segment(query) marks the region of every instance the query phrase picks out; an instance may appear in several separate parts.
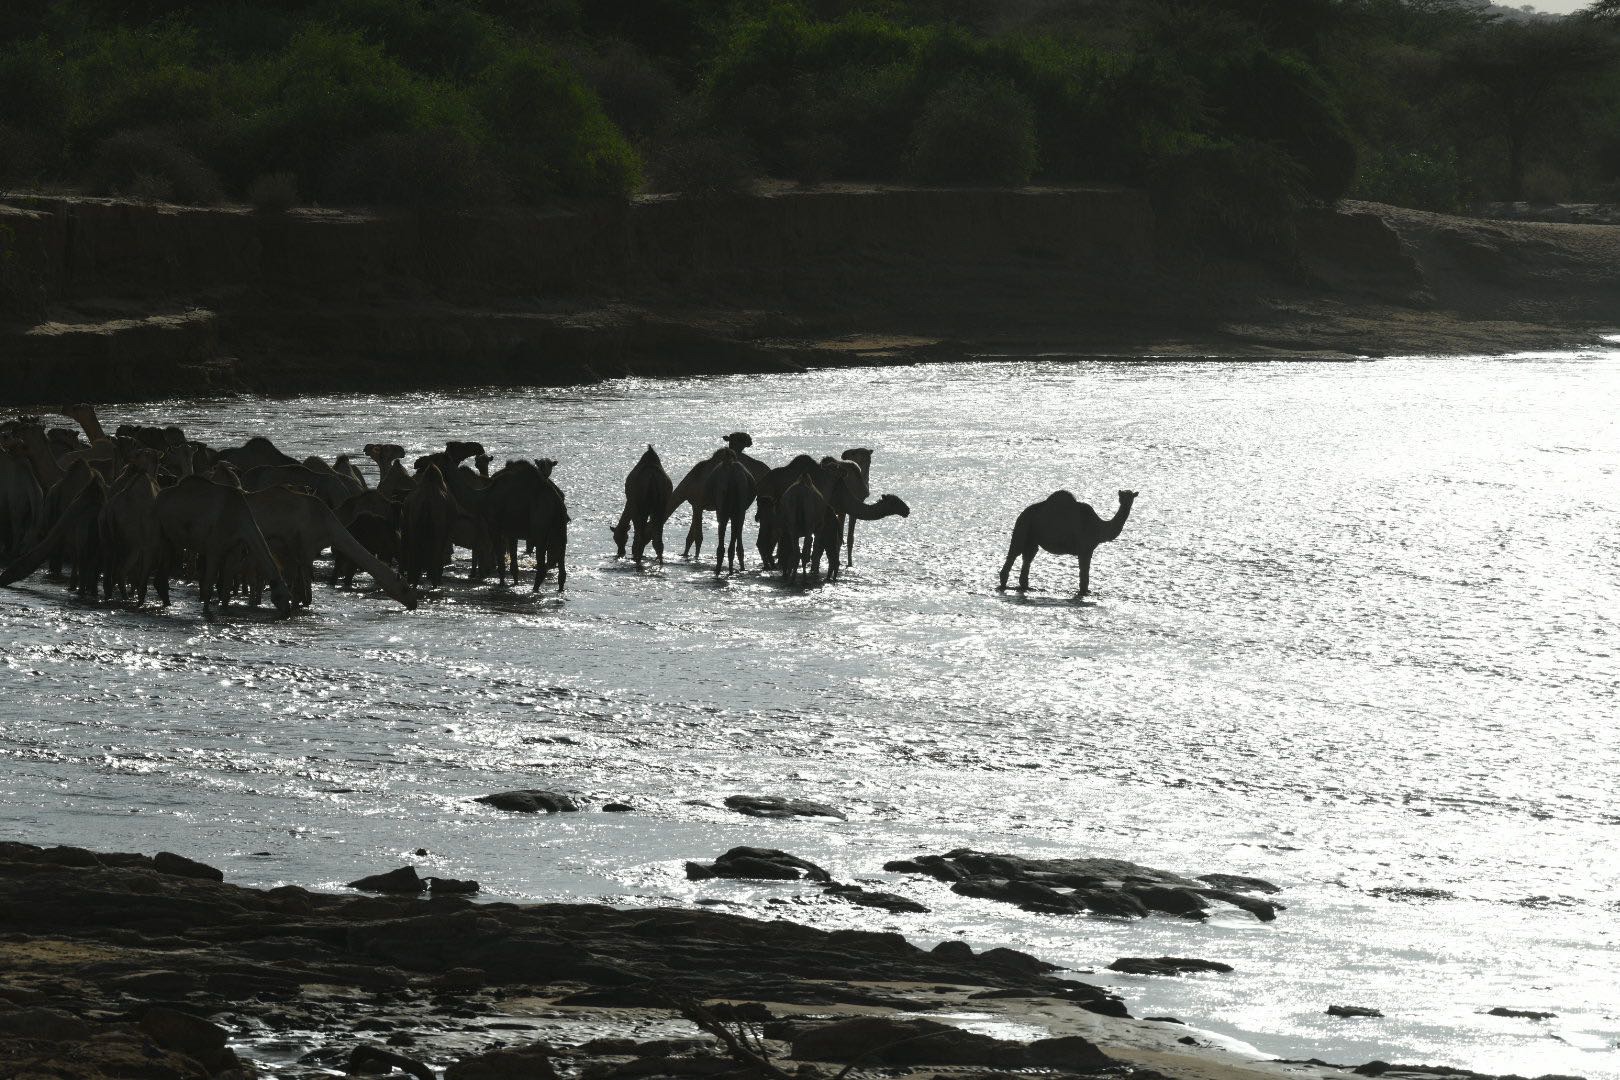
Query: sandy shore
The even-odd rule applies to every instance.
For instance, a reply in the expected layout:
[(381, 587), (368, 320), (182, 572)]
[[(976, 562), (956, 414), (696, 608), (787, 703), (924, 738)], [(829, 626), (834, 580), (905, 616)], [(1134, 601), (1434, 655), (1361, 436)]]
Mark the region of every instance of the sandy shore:
[(218, 871), (188, 859), (0, 843), (0, 1075), (19, 1080), (235, 1080), (256, 1075), (303, 1078), (343, 1072), (470, 1080), (528, 1077), (558, 1080), (680, 1076), (815, 1080), (844, 1074), (977, 1080), (1006, 1074), (1232, 1080), (1263, 1077), (1476, 1076), (1459, 1070), (1279, 1062), (1220, 1046), (1218, 1039), (1176, 1021), (1131, 1019), (1123, 1002), (1102, 989), (1060, 977), (1039, 959), (1002, 948), (975, 953), (956, 942), (925, 952), (895, 934), (817, 930), (785, 921), (763, 921), (710, 910), (476, 903), (446, 883), (419, 895), (322, 895), (292, 885), (263, 891), (224, 884)]

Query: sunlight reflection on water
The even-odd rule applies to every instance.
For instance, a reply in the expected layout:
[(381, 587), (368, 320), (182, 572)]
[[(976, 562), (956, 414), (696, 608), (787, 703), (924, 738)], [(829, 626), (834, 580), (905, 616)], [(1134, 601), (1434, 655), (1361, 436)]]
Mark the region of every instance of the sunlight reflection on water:
[[(246, 883), (340, 883), (428, 847), (433, 873), (478, 879), (499, 898), (618, 897), (673, 904), (708, 895), (758, 905), (791, 887), (685, 881), (681, 863), (745, 843), (779, 847), (927, 902), (934, 914), (891, 916), (807, 896), (781, 911), (821, 926), (892, 927), (923, 943), (957, 935), (1099, 970), (1118, 955), (1193, 955), (1232, 962), (1233, 975), (1181, 980), (1101, 974), (1142, 1014), (1169, 1012), (1285, 1056), (1430, 1061), (1488, 1069), (1620, 1077), (1615, 963), (1619, 741), (1614, 733), (1620, 554), (1620, 352), (1493, 360), (1416, 358), (1357, 364), (1004, 362), (416, 396), (186, 402), (108, 412), (107, 420), (173, 421), (218, 444), (266, 431), (289, 452), (333, 455), (385, 436), (419, 452), (450, 437), (482, 439), (498, 456), (555, 456), (574, 520), (568, 594), (450, 587), (409, 614), (373, 596), (317, 591), (315, 611), (286, 623), (237, 616), (204, 626), (188, 586), (164, 613), (80, 609), (39, 578), (0, 593), (0, 828), (25, 840), (191, 853)], [(639, 573), (608, 557), (623, 475), (650, 440), (676, 476), (737, 427), (752, 431), (760, 457), (873, 447), (873, 491), (902, 494), (913, 516), (861, 525), (854, 567), (839, 584), (801, 592), (748, 573), (717, 585), (707, 567), (680, 562)], [(1254, 873), (1286, 886), (1279, 921), (1139, 922), (1035, 916), (880, 870), (887, 859), (956, 847), (1128, 858), (1178, 871)], [(1122, 539), (1098, 552), (1090, 603), (1074, 602), (1072, 562), (1038, 557), (1028, 598), (995, 593), (995, 576), (1016, 511), (1062, 486), (1111, 514), (1117, 488), (1142, 492)], [(639, 813), (510, 818), (469, 802), (470, 796), (524, 785), (632, 802)], [(717, 807), (738, 791), (812, 797), (846, 809), (849, 822), (759, 823)], [(1331, 1002), (1379, 1006), (1387, 1020), (1345, 1023), (1322, 1015)], [(1482, 1015), (1497, 1004), (1557, 1012), (1543, 1025)], [(686, 517), (668, 528), (678, 553)]]

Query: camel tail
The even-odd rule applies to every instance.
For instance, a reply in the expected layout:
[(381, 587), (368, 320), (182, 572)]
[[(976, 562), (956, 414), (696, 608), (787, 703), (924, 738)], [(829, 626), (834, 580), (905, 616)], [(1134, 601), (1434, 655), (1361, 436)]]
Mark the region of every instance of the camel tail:
[(416, 601), (394, 571), (379, 560), (368, 550), (328, 511), (327, 515), (328, 539), (333, 550), (343, 555), (373, 577), (385, 593), (408, 609), (415, 610)]

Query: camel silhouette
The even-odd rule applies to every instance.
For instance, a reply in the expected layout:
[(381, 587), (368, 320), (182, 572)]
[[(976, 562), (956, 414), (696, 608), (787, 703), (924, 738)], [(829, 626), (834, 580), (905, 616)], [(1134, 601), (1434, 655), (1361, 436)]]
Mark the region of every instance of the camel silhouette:
[(1089, 595), (1089, 579), (1092, 556), (1097, 546), (1117, 538), (1129, 517), (1137, 492), (1123, 489), (1118, 492), (1119, 505), (1114, 517), (1104, 521), (1090, 505), (1079, 501), (1067, 490), (1056, 491), (1042, 501), (1025, 508), (1017, 518), (1006, 558), (1000, 573), (1000, 588), (1005, 589), (1014, 560), (1022, 558), (1018, 587), (1019, 591), (1027, 590), (1030, 564), (1038, 549), (1054, 554), (1078, 556), (1079, 596)]
[(663, 512), (673, 490), (672, 482), (653, 447), (651, 443), (627, 476), (624, 485), (625, 505), (618, 522), (611, 530), (616, 544), (618, 558), (624, 558), (627, 543), (633, 542), (631, 549), (635, 564), (641, 567), (646, 547), (651, 543), (659, 563), (664, 559)]

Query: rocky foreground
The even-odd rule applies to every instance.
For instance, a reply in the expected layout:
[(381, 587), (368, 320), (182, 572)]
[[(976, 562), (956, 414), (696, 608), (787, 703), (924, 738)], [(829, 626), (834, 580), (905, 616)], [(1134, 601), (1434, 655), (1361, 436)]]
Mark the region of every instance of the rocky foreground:
[[(317, 894), (293, 885), (260, 891), (224, 883), (220, 871), (177, 855), (99, 854), (77, 848), (0, 843), (0, 1077), (28, 1080), (238, 1080), (258, 1076), (395, 1075), (430, 1080), (612, 1080), (647, 1077), (721, 1077), (752, 1080), (835, 1080), (852, 1074), (979, 1080), (1002, 1076), (1182, 1078), (1478, 1076), (1457, 1070), (1372, 1063), (1355, 1068), (1312, 1062), (1266, 1062), (1212, 1048), (1176, 1020), (1132, 1020), (1121, 1000), (1098, 987), (1063, 978), (1039, 959), (1005, 948), (977, 953), (958, 941), (923, 951), (896, 934), (823, 930), (702, 910), (476, 903), (456, 889), (373, 896)], [(1007, 869), (952, 855), (975, 870)]]

